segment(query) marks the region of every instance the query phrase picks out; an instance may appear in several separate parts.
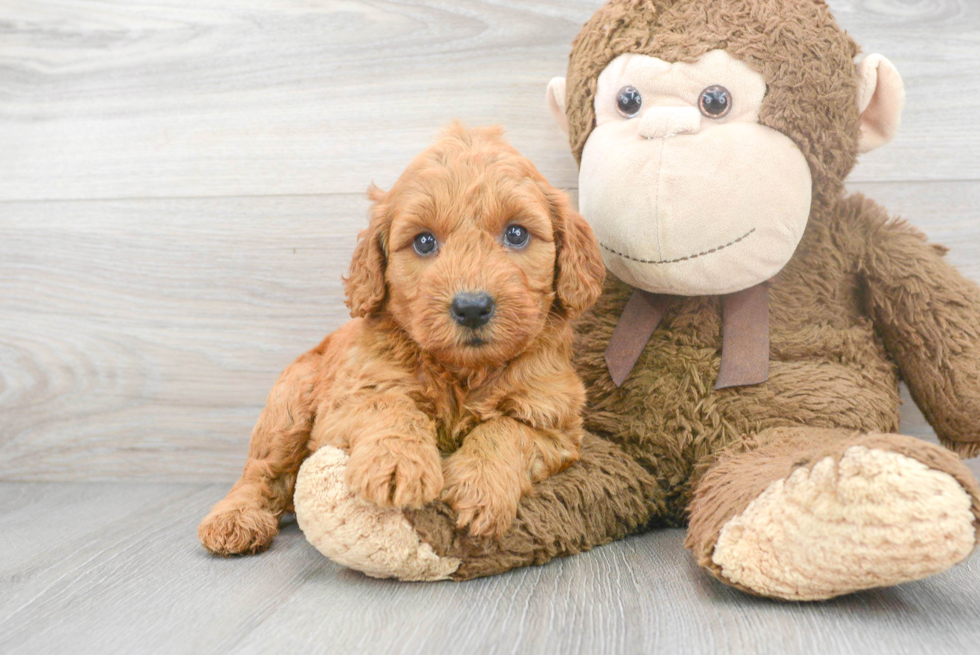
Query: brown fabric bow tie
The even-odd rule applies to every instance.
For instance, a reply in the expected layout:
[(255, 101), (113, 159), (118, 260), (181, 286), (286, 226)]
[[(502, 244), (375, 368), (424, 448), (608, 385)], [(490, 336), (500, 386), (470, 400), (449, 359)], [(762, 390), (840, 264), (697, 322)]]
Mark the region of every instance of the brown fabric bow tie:
[[(721, 366), (715, 389), (761, 384), (767, 380), (769, 367), (769, 306), (768, 285), (764, 283), (736, 293), (722, 296), (723, 337)], [(627, 379), (652, 335), (675, 297), (636, 289), (625, 307), (604, 354), (611, 378), (618, 388)]]

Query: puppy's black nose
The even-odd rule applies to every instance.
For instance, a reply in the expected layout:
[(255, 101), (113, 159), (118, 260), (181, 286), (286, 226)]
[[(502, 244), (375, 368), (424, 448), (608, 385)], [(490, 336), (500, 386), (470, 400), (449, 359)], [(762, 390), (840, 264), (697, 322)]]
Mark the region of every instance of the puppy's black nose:
[(450, 313), (453, 319), (461, 325), (472, 329), (479, 328), (488, 322), (494, 311), (494, 300), (488, 293), (464, 293), (456, 294), (450, 306)]

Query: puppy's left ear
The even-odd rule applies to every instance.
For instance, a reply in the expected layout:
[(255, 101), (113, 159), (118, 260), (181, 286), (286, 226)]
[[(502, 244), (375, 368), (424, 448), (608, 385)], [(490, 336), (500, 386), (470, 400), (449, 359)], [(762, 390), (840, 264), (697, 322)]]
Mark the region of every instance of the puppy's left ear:
[(365, 317), (378, 313), (383, 306), (387, 291), (385, 279), (386, 258), (385, 247), (390, 220), (385, 202), (386, 194), (373, 184), (368, 191), (368, 198), (374, 202), (371, 210), (369, 226), (358, 235), (358, 241), (348, 274), (344, 279), (346, 303), (353, 318)]
[(546, 188), (555, 228), (555, 241), (557, 250), (555, 288), (560, 307), (569, 318), (576, 318), (592, 307), (602, 292), (605, 270), (597, 240), (591, 228), (582, 216), (573, 209), (567, 195), (555, 189)]

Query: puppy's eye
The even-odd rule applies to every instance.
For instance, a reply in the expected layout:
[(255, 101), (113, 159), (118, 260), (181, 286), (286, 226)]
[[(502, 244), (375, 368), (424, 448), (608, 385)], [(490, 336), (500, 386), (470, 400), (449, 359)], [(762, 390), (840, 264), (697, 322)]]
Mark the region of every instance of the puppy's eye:
[(733, 102), (730, 92), (724, 87), (717, 85), (713, 85), (703, 90), (698, 100), (699, 108), (703, 115), (710, 118), (720, 118), (728, 114), (731, 110)]
[(505, 227), (503, 238), (506, 245), (510, 247), (519, 249), (525, 247), (528, 243), (530, 238), (530, 234), (527, 229), (519, 225), (513, 224)]
[(633, 86), (625, 86), (619, 92), (617, 98), (617, 107), (619, 112), (623, 117), (630, 118), (635, 117), (642, 107), (642, 97), (639, 91)]
[(426, 256), (434, 254), (438, 248), (438, 243), (434, 235), (428, 232), (423, 232), (416, 236), (414, 240), (413, 245), (415, 252), (421, 256)]

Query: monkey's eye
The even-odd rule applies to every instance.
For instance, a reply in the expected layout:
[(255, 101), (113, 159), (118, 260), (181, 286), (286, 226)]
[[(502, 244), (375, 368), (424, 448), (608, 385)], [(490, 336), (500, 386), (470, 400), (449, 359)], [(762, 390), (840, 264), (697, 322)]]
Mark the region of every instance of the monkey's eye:
[(421, 256), (426, 256), (434, 254), (438, 248), (438, 243), (434, 235), (428, 232), (423, 232), (416, 236), (414, 240), (413, 245), (415, 252)]
[(642, 97), (639, 91), (633, 86), (626, 86), (621, 89), (617, 97), (617, 107), (620, 114), (627, 118), (635, 117), (642, 107)]
[(523, 248), (528, 244), (530, 237), (528, 230), (522, 226), (514, 224), (510, 224), (505, 228), (503, 238), (506, 245), (512, 248), (518, 249)]
[(729, 113), (733, 104), (730, 92), (724, 87), (717, 85), (713, 85), (703, 90), (698, 101), (700, 112), (707, 117), (712, 118), (721, 118)]

